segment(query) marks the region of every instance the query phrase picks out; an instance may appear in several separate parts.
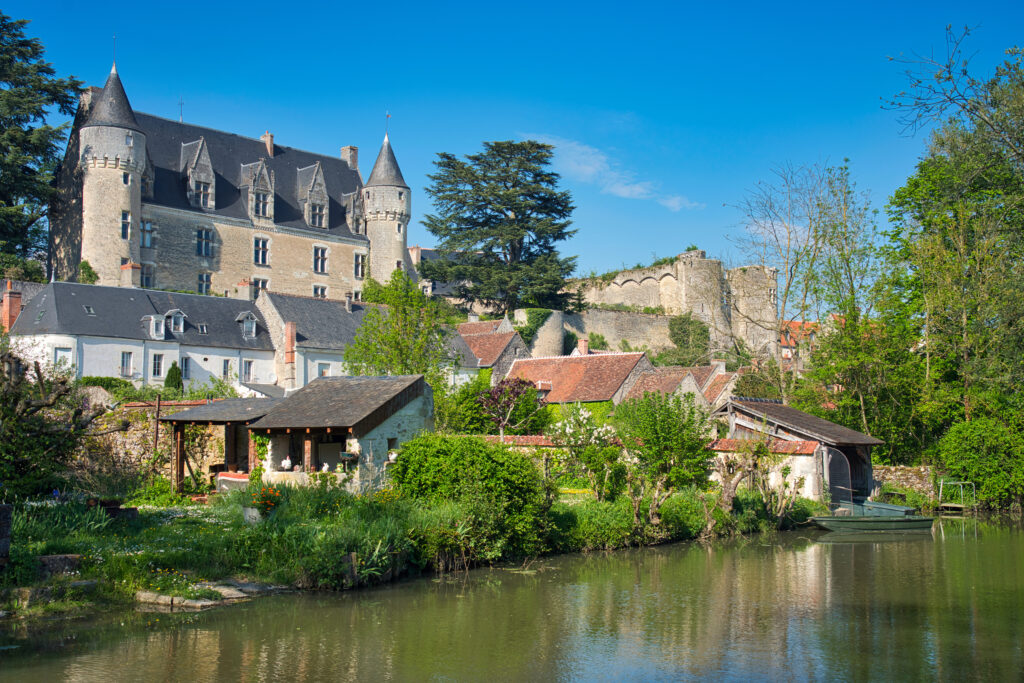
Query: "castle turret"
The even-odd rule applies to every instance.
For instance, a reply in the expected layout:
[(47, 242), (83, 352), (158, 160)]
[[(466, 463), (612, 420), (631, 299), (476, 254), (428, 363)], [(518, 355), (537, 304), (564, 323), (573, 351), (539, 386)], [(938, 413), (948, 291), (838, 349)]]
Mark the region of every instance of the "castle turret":
[(371, 173), (362, 191), (364, 210), (365, 232), (370, 242), (370, 276), (380, 282), (386, 282), (396, 268), (406, 270), (412, 278), (416, 279), (416, 274), (409, 264), (407, 253), (407, 231), (411, 210), (410, 190), (403, 177), (386, 133), (381, 149)]
[(139, 226), (141, 217), (142, 179), (146, 166), (146, 138), (137, 122), (114, 64), (104, 87), (92, 100), (88, 117), (79, 132), (80, 166), (82, 174), (82, 228), (83, 234), (81, 259), (88, 262), (99, 276), (99, 284), (109, 285), (140, 286), (140, 259)]

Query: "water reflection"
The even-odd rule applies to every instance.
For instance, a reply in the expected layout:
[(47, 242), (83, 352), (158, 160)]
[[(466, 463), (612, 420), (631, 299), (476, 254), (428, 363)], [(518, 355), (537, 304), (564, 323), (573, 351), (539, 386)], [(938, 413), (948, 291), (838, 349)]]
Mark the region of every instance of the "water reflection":
[(688, 544), (612, 554), (557, 558), (535, 562), (527, 571), (481, 570), (459, 579), (414, 581), (360, 593), (282, 596), (191, 617), (152, 615), (62, 633), (9, 635), (0, 642), (22, 647), (0, 651), (0, 680), (262, 681), (277, 680), (642, 680), (682, 678), (749, 679), (782, 678), (863, 680), (978, 677), (1016, 680), (1024, 669), (1024, 625), (1014, 617), (1024, 605), (1024, 540), (1017, 529), (944, 521), (930, 534), (842, 543), (813, 531), (707, 548)]

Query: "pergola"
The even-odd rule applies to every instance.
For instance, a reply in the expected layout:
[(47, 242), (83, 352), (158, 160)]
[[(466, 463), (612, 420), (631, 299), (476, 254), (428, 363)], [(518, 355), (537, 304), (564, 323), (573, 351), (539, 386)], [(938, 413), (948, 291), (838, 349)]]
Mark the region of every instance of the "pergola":
[[(184, 472), (186, 463), (184, 441), (184, 430), (188, 425), (226, 426), (224, 447), (226, 467), (236, 450), (236, 426), (249, 424), (263, 417), (283, 399), (271, 398), (236, 398), (218, 400), (177, 413), (160, 417), (161, 421), (171, 424), (173, 429), (174, 458), (173, 477), (176, 490), (181, 491), (184, 479)], [(254, 442), (250, 439), (248, 443), (248, 466), (251, 470), (255, 463), (256, 455)]]

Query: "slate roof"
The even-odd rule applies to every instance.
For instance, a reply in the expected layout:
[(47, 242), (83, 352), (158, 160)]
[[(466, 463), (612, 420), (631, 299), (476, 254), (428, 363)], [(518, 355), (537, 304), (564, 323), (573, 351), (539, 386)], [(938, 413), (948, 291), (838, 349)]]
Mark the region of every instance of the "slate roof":
[(736, 372), (722, 373), (712, 378), (709, 384), (704, 388), (703, 393), (708, 402), (713, 404), (721, 395), (728, 385), (736, 376)]
[(365, 187), (380, 186), (387, 186), (408, 187), (401, 173), (387, 134), (385, 135), (380, 152)]
[(268, 291), (260, 292), (260, 297), (267, 297), (284, 322), (296, 322), (296, 346), (300, 348), (311, 348), (329, 350), (344, 350), (353, 342), (355, 335), (371, 305), (353, 302), (351, 312), (347, 311), (343, 301), (283, 294)]
[[(144, 317), (156, 315), (162, 316), (174, 309), (179, 309), (186, 315), (182, 333), (172, 333), (170, 324), (165, 324), (164, 340), (188, 345), (238, 349), (273, 350), (266, 324), (254, 303), (248, 300), (167, 292), (134, 288), (125, 288), (65, 282), (55, 282), (49, 284), (27, 304), (10, 331), (12, 335), (60, 334), (141, 340), (151, 340), (149, 323)], [(243, 338), (241, 323), (235, 319), (248, 312), (256, 317), (256, 337)], [(207, 334), (200, 334), (198, 324), (206, 324)]]
[(82, 127), (105, 126), (124, 128), (136, 131), (142, 131), (137, 121), (117, 72), (115, 63), (112, 68), (104, 87), (92, 107), (88, 118)]
[(352, 428), (357, 435), (364, 434), (415, 398), (423, 394), (426, 386), (422, 374), (384, 377), (320, 377), (284, 399), (258, 421), (250, 425), (250, 429)]
[(268, 398), (283, 398), (286, 393), (285, 389), (275, 384), (251, 383), (242, 382), (241, 385), (246, 388), (259, 393)]
[[(365, 241), (366, 236), (353, 234), (346, 225), (344, 204), (346, 196), (359, 191), (362, 185), (358, 171), (349, 167), (342, 159), (275, 144), (273, 157), (269, 157), (263, 141), (217, 130), (137, 112), (138, 124), (147, 137), (147, 152), (154, 169), (154, 197), (144, 202), (204, 214), (212, 214), (245, 220), (249, 219), (246, 195), (240, 188), (242, 164), (256, 164), (262, 157), (275, 178), (274, 225), (294, 228), (315, 234)], [(191, 205), (186, 194), (186, 184), (182, 175), (182, 145), (197, 142), (202, 136), (205, 140), (215, 175), (214, 193), (215, 207), (211, 210), (203, 210)], [(312, 228), (306, 223), (299, 203), (300, 193), (304, 199), (305, 188), (299, 188), (299, 170), (312, 166), (321, 163), (329, 199), (327, 228)]]
[(615, 392), (619, 390), (644, 355), (640, 352), (581, 356), (565, 356), (530, 359), (516, 359), (508, 372), (509, 377), (526, 379), (536, 385), (540, 382), (551, 382), (552, 388), (543, 400), (548, 403), (591, 402), (611, 400)]
[(737, 408), (796, 432), (816, 439), (824, 443), (835, 446), (850, 445), (882, 445), (883, 441), (791, 407), (768, 401), (742, 400), (732, 399), (731, 404)]
[(450, 354), (458, 361), (460, 368), (475, 369), (480, 367), (479, 360), (461, 335), (457, 334), (450, 334), (445, 337)]
[(647, 393), (671, 394), (677, 390), (680, 384), (691, 372), (691, 368), (672, 366), (666, 367), (657, 367), (652, 371), (642, 373), (626, 396), (626, 400), (641, 398)]
[(283, 400), (278, 398), (233, 398), (220, 400), (192, 408), (170, 415), (163, 416), (159, 419), (164, 422), (208, 422), (218, 423), (237, 422), (248, 422), (256, 420), (264, 415)]
[(512, 341), (519, 334), (514, 331), (506, 333), (466, 335), (462, 337), (465, 342), (472, 352), (479, 360), (479, 367), (492, 367)]
[(6, 294), (8, 290), (22, 294), (22, 303), (23, 307), (40, 292), (47, 287), (47, 283), (42, 283), (9, 279), (2, 279), (0, 282), (0, 293)]
[[(773, 439), (770, 444), (771, 452), (779, 454), (808, 455), (813, 455), (820, 442), (803, 440), (799, 441), (790, 441), (779, 439)], [(708, 446), (710, 450), (718, 452), (736, 452), (751, 444), (751, 440), (741, 439), (724, 438), (715, 440)]]

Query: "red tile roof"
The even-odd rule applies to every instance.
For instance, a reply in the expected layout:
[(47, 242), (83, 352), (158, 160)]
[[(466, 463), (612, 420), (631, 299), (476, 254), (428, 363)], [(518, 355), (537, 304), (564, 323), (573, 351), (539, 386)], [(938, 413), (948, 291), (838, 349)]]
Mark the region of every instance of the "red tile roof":
[[(813, 455), (819, 445), (818, 441), (789, 441), (776, 439), (772, 441), (771, 446), (772, 453), (802, 455)], [(735, 452), (750, 444), (752, 440), (726, 438), (713, 441), (709, 446), (710, 450), (721, 452)]]
[(717, 400), (728, 384), (737, 374), (734, 372), (727, 372), (715, 376), (704, 390), (703, 393), (708, 402), (713, 404)]
[(480, 367), (492, 367), (512, 340), (518, 333), (513, 331), (508, 333), (480, 334), (463, 335), (463, 339), (472, 352), (479, 360)]
[(621, 353), (579, 356), (564, 356), (530, 359), (517, 359), (509, 370), (508, 377), (525, 379), (537, 386), (539, 382), (552, 382), (552, 388), (544, 400), (549, 403), (590, 402), (610, 400), (620, 388), (645, 354), (641, 353)]
[(809, 339), (811, 335), (819, 332), (819, 324), (814, 322), (790, 320), (783, 323), (782, 328), (782, 346), (795, 346), (806, 339)]
[(496, 320), (492, 321), (481, 321), (462, 323), (457, 326), (458, 333), (463, 336), (481, 334), (492, 334), (501, 324), (502, 320)]
[(483, 437), (485, 441), (492, 443), (502, 443), (515, 446), (530, 446), (553, 447), (554, 443), (547, 436), (539, 435), (506, 435), (502, 441), (502, 437), (495, 435), (488, 435)]
[(670, 366), (668, 367), (658, 367), (651, 371), (642, 373), (626, 396), (626, 400), (643, 397), (647, 393), (671, 394), (677, 390), (680, 384), (691, 371), (691, 368)]

